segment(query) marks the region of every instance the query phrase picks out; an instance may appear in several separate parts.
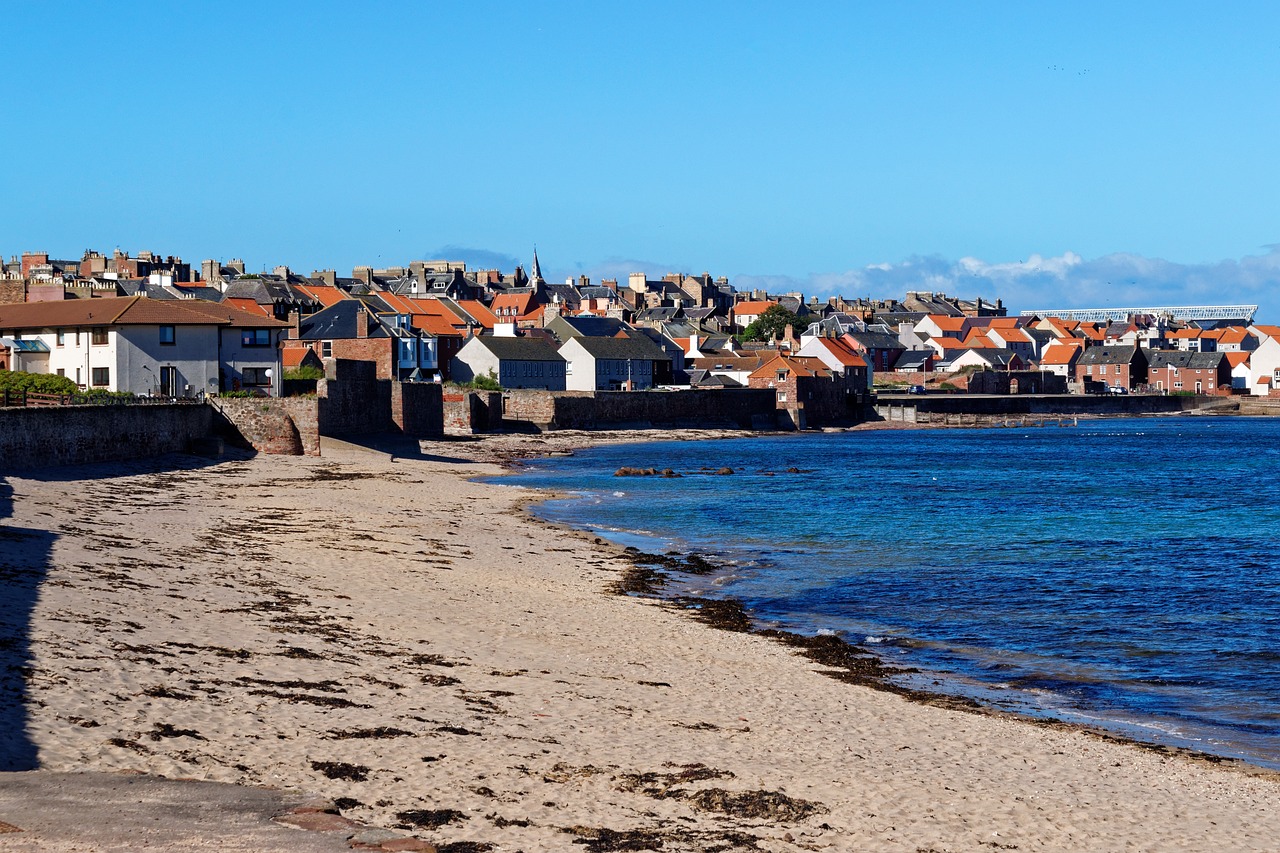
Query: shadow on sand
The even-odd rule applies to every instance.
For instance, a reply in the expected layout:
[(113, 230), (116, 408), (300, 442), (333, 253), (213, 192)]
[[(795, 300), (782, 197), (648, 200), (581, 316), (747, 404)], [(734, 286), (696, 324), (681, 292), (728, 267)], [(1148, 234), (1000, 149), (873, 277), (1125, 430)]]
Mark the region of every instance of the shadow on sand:
[(52, 547), (57, 536), (47, 531), (13, 526), (6, 521), (13, 516), (13, 489), (7, 478), (0, 474), (0, 771), (30, 770), (37, 766), (37, 751), (27, 732), (28, 683), (33, 662), (30, 646), (31, 615), (38, 598), (40, 587), (49, 569)]
[[(30, 684), (35, 662), (31, 637), (34, 610), (39, 599), (42, 585), (52, 569), (53, 547), (61, 535), (45, 530), (14, 525), (15, 493), (11, 479), (21, 480), (28, 489), (42, 482), (82, 481), (199, 469), (238, 458), (247, 458), (248, 454), (228, 455), (216, 460), (185, 454), (168, 454), (160, 456), (119, 462), (97, 463), (27, 470), (12, 474), (0, 471), (0, 771), (24, 771), (38, 768), (38, 750), (28, 734), (28, 710), (32, 701)], [(127, 495), (127, 482), (120, 486)]]
[[(423, 452), (420, 441), (415, 438), (393, 433), (346, 435), (336, 438), (326, 436), (322, 437), (322, 458), (325, 446), (336, 446), (347, 445), (388, 455), (392, 463), (401, 460), (423, 461), (450, 464), (474, 464), (474, 459), (431, 454)], [(451, 439), (433, 439), (432, 443), (436, 443)], [(469, 439), (455, 439), (460, 442)]]

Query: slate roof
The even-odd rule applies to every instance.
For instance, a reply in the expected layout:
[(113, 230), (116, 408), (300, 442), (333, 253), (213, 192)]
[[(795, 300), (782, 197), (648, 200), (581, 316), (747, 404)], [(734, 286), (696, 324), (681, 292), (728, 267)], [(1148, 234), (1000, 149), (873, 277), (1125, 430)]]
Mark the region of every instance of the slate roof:
[(899, 357), (894, 366), (894, 370), (922, 370), (930, 357), (936, 358), (936, 352), (931, 350), (906, 350)]
[[(301, 318), (299, 326), (298, 338), (302, 340), (318, 340), (353, 339), (357, 337), (357, 315), (368, 310), (362, 301), (353, 299), (339, 302), (314, 314)], [(370, 317), (368, 325), (368, 338), (387, 338), (389, 334), (376, 317)]]
[(566, 316), (562, 315), (549, 323), (548, 327), (559, 336), (563, 331), (563, 324), (568, 326), (573, 332), (565, 333), (567, 337), (613, 337), (621, 331), (629, 331), (630, 327), (622, 321), (615, 318), (591, 316)]
[(1083, 365), (1112, 364), (1130, 364), (1135, 358), (1144, 358), (1139, 347), (1131, 345), (1119, 346), (1099, 346), (1095, 345), (1085, 350), (1082, 354), (1078, 364)]
[(894, 349), (905, 350), (906, 348), (898, 338), (884, 333), (870, 331), (862, 332), (851, 330), (846, 333), (849, 337), (868, 349)]
[(540, 338), (520, 337), (498, 337), (486, 335), (474, 338), (500, 360), (521, 361), (563, 361), (563, 358), (552, 344)]
[(1174, 350), (1151, 351), (1148, 357), (1148, 362), (1150, 369), (1156, 370), (1168, 368), (1214, 370), (1218, 369), (1226, 354), (1221, 352), (1186, 352)]
[(663, 307), (646, 308), (636, 315), (636, 321), (657, 322), (664, 322), (674, 320), (680, 317), (683, 309), (679, 306), (669, 307)]
[(626, 337), (583, 337), (573, 338), (589, 354), (596, 358), (624, 360), (638, 360), (667, 361), (671, 358), (657, 345), (644, 336)]

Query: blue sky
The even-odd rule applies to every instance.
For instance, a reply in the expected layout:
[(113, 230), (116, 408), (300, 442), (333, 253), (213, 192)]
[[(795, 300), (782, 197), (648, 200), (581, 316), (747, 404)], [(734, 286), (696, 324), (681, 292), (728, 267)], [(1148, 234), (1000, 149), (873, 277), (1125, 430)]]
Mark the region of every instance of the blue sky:
[(1280, 8), (1273, 4), (1107, 3), (289, 3), (115, 4), (50, 2), (6, 9), (6, 68), (0, 86), (12, 122), (1, 138), (4, 254), (37, 248), (74, 258), (85, 248), (162, 251), (189, 259), (242, 257), (255, 270), (284, 263), (298, 269), (396, 264), (438, 255), (527, 260), (535, 243), (548, 276), (710, 271), (739, 285), (888, 297), (916, 288), (1004, 299), (1014, 308), (1194, 301), (1255, 301), (1280, 320), (1280, 173)]

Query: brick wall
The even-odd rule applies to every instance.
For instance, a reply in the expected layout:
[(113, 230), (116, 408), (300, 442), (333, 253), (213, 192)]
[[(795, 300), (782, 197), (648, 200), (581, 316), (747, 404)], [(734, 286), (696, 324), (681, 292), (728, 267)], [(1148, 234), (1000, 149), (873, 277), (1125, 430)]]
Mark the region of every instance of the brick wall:
[(312, 398), (213, 398), (210, 403), (222, 418), (221, 426), (234, 430), (231, 435), (261, 453), (287, 455), (320, 455), (318, 419), (318, 399)]
[(376, 367), (376, 379), (392, 379), (392, 338), (357, 338), (355, 339), (335, 339), (332, 343), (332, 355), (335, 360), (361, 361), (373, 363)]
[(168, 405), (102, 406), (79, 406), (36, 408), (13, 408), (0, 410), (0, 472), (25, 469), (134, 459), (174, 452), (185, 452), (195, 443), (211, 435), (213, 412), (207, 405)]

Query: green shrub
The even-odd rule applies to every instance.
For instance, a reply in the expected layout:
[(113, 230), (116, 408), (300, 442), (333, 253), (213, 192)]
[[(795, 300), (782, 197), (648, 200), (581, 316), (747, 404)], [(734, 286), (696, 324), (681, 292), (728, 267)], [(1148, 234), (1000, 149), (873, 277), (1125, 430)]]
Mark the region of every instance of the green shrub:
[(234, 390), (232, 391), (224, 391), (219, 393), (218, 396), (222, 398), (252, 398), (260, 395), (252, 391), (244, 390)]
[(325, 378), (324, 370), (311, 365), (305, 365), (297, 368), (284, 371), (284, 379), (289, 380), (317, 380)]
[(489, 370), (489, 374), (475, 377), (472, 381), (465, 383), (458, 383), (460, 388), (470, 390), (495, 391), (501, 392), (503, 388), (493, 370)]
[(73, 394), (78, 392), (78, 388), (74, 382), (66, 377), (53, 374), (38, 374), (0, 370), (0, 391), (26, 391), (42, 394)]
[(105, 389), (97, 388), (78, 394), (78, 396), (83, 397), (86, 402), (91, 403), (102, 403), (124, 401), (135, 399), (137, 395), (132, 392), (120, 391), (110, 391)]

